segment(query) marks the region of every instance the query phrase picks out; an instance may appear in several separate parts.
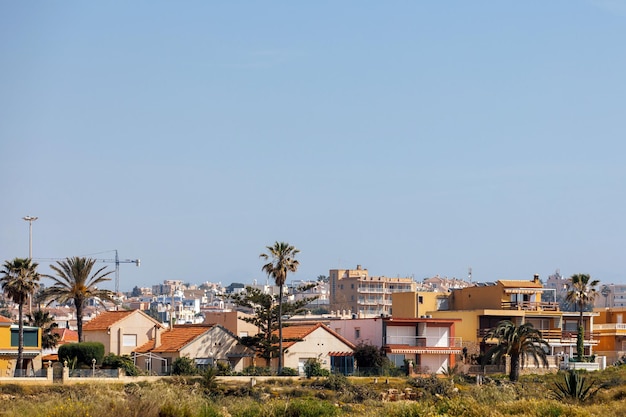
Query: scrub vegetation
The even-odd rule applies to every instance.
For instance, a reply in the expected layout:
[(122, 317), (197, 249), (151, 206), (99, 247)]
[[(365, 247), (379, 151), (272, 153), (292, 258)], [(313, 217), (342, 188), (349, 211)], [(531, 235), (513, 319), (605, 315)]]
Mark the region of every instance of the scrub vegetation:
[(422, 416), (596, 416), (610, 417), (626, 415), (626, 366), (615, 366), (601, 372), (581, 373), (562, 372), (543, 375), (521, 375), (517, 383), (511, 383), (506, 375), (487, 378), (479, 386), (473, 377), (461, 374), (452, 378), (444, 376), (429, 376), (417, 378), (398, 377), (392, 378), (330, 376), (305, 378), (274, 377), (251, 386), (249, 378), (244, 382), (201, 376), (178, 376), (147, 383), (109, 384), (87, 383), (73, 386), (0, 384), (0, 412), (1, 416), (66, 417), (114, 415), (124, 417), (278, 416), (395, 416), (399, 417)]

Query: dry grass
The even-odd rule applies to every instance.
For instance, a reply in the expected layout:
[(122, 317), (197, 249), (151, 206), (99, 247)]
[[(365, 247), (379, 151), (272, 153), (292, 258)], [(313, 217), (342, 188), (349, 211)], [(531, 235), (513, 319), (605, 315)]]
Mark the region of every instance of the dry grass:
[[(551, 388), (558, 375), (524, 377), (515, 385), (503, 380), (496, 380), (480, 386), (467, 382), (452, 382), (446, 379), (425, 381), (421, 384), (404, 378), (383, 379), (363, 378), (338, 379), (332, 382), (332, 387), (324, 386), (324, 380), (303, 380), (286, 383), (279, 380), (271, 380), (251, 388), (247, 385), (223, 385), (212, 391), (205, 389), (199, 380), (181, 378), (153, 383), (121, 384), (84, 384), (72, 386), (40, 386), (0, 385), (0, 415), (4, 417), (85, 417), (89, 416), (142, 417), (203, 417), (220, 416), (229, 417), (266, 416), (270, 417), (307, 416), (353, 416), (358, 417), (385, 416), (397, 417), (428, 416), (463, 416), (472, 417), (535, 416), (539, 417), (582, 416), (620, 417), (626, 415), (626, 369), (609, 369), (601, 373), (589, 373), (587, 377), (596, 379), (605, 386), (593, 400), (583, 403), (555, 401), (551, 395)], [(381, 402), (384, 393), (391, 389), (401, 391), (409, 387), (420, 393), (418, 401)]]

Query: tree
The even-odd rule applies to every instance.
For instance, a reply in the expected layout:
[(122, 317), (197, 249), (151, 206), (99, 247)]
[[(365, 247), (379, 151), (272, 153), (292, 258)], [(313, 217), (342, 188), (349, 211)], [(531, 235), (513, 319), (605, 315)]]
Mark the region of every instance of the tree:
[(38, 264), (33, 262), (28, 258), (16, 258), (12, 261), (5, 261), (3, 268), (0, 272), (3, 275), (0, 278), (2, 289), (11, 300), (18, 305), (18, 351), (17, 364), (15, 374), (20, 375), (21, 370), (25, 369), (23, 354), (24, 346), (23, 313), (23, 307), (28, 299), (37, 289), (39, 285), (40, 276), (37, 270)]
[[(249, 317), (241, 317), (242, 320), (252, 324), (258, 328), (258, 334), (254, 336), (244, 337), (241, 340), (242, 344), (255, 350), (256, 354), (266, 361), (266, 366), (270, 366), (272, 358), (280, 357), (279, 353), (279, 338), (273, 333), (279, 328), (278, 321), (279, 317), (277, 297), (273, 295), (265, 293), (258, 289), (248, 286), (244, 292), (232, 295), (229, 297), (232, 302), (238, 306), (251, 310), (254, 314)], [(284, 302), (282, 305), (282, 315), (296, 315), (302, 313), (305, 309), (306, 305), (317, 298), (317, 295), (292, 302)], [(311, 286), (307, 286), (296, 289), (299, 291), (306, 291)], [(299, 341), (295, 339), (287, 339), (284, 341)]]
[(49, 312), (38, 309), (32, 315), (28, 314), (27, 317), (29, 325), (41, 328), (42, 330), (42, 349), (52, 349), (57, 346), (60, 335), (53, 332), (53, 329), (57, 328), (58, 324), (54, 320), (54, 318), (50, 316)]
[(566, 298), (567, 301), (577, 306), (579, 313), (577, 339), (577, 361), (580, 362), (583, 360), (584, 352), (584, 336), (583, 313), (586, 308), (593, 303), (598, 294), (595, 288), (599, 283), (599, 280), (591, 280), (590, 274), (575, 274), (570, 279), (570, 286)]
[(360, 375), (379, 375), (381, 373), (386, 361), (386, 357), (383, 351), (375, 345), (367, 344), (361, 342), (356, 347), (354, 351), (354, 358)]
[(49, 266), (56, 272), (56, 276), (45, 275), (45, 277), (52, 279), (54, 284), (45, 290), (45, 299), (50, 302), (55, 301), (62, 304), (72, 301), (76, 311), (79, 342), (83, 342), (83, 311), (85, 303), (88, 299), (94, 298), (101, 302), (104, 300), (111, 300), (113, 296), (113, 292), (108, 290), (98, 289), (98, 285), (109, 280), (108, 276), (115, 271), (105, 271), (106, 267), (102, 267), (92, 274), (92, 270), (95, 263), (95, 259), (80, 257), (72, 257), (62, 261), (57, 261), (56, 265)]
[(300, 251), (287, 243), (283, 242), (275, 242), (274, 246), (266, 246), (267, 252), (260, 254), (259, 257), (265, 260), (270, 260), (267, 264), (263, 265), (262, 270), (274, 279), (275, 283), (279, 286), (278, 309), (279, 353), (278, 358), (278, 375), (282, 370), (283, 361), (282, 336), (282, 313), (283, 291), (288, 272), (296, 272), (300, 263), (294, 258)]
[(496, 327), (489, 330), (483, 340), (485, 342), (491, 339), (497, 339), (497, 344), (491, 347), (485, 354), (485, 361), (490, 361), (499, 363), (505, 355), (510, 356), (510, 368), (509, 379), (515, 383), (519, 378), (520, 368), (524, 365), (528, 357), (532, 357), (537, 367), (540, 361), (544, 367), (549, 366), (544, 348), (549, 349), (549, 344), (543, 339), (539, 330), (535, 329), (531, 323), (527, 323), (517, 326), (510, 320), (502, 320)]
[(328, 283), (329, 281), (329, 277), (325, 275), (318, 275), (317, 280), (317, 282), (324, 283)]

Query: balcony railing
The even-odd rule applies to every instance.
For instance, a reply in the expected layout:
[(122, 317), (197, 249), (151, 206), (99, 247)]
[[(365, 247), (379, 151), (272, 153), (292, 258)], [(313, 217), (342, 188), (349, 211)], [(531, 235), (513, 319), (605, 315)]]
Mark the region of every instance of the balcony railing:
[[(539, 330), (543, 338), (547, 340), (558, 340), (563, 342), (568, 341), (575, 341), (577, 338), (577, 331), (564, 331), (561, 329), (546, 329), (542, 330)], [(599, 340), (599, 332), (591, 332), (585, 331), (583, 338), (585, 341), (598, 342)], [(477, 329), (477, 338), (483, 339), (491, 329)]]
[(511, 301), (502, 302), (502, 309), (509, 310), (516, 310), (539, 311), (559, 311), (559, 304), (552, 302), (531, 302)]
[(422, 336), (387, 336), (386, 341), (386, 345), (404, 345), (420, 347), (461, 347), (462, 343), (462, 338), (458, 337), (451, 337), (445, 338)]
[(602, 324), (594, 325), (595, 330), (602, 330), (606, 331), (607, 330), (622, 331), (626, 331), (626, 324), (622, 323), (610, 323), (606, 324)]

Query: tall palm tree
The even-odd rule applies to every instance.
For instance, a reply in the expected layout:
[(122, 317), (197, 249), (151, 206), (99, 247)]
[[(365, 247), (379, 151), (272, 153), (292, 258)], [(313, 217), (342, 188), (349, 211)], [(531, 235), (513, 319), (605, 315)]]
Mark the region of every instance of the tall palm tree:
[(37, 271), (38, 264), (33, 262), (28, 258), (16, 258), (12, 261), (5, 261), (3, 268), (0, 272), (3, 275), (0, 278), (1, 285), (3, 290), (10, 299), (18, 305), (18, 351), (17, 364), (15, 374), (20, 375), (21, 371), (26, 368), (23, 357), (24, 345), (23, 314), (23, 306), (26, 302), (31, 294), (35, 292), (39, 285), (40, 274)]
[(495, 362), (499, 362), (505, 354), (511, 357), (509, 379), (514, 382), (518, 380), (521, 366), (525, 364), (528, 357), (532, 357), (538, 367), (540, 360), (544, 368), (548, 366), (545, 348), (549, 349), (549, 344), (543, 339), (539, 330), (535, 329), (531, 323), (527, 323), (517, 326), (511, 320), (503, 320), (495, 327), (488, 331), (483, 340), (485, 342), (491, 339), (497, 339), (497, 344), (490, 348), (485, 355), (485, 360)]
[(275, 283), (279, 286), (279, 295), (278, 300), (279, 304), (278, 319), (279, 340), (278, 367), (278, 374), (282, 374), (283, 361), (282, 312), (283, 290), (288, 272), (296, 272), (300, 263), (294, 258), (300, 251), (288, 243), (276, 241), (273, 246), (266, 246), (267, 253), (262, 253), (259, 257), (265, 260), (270, 260), (267, 264), (263, 265), (262, 270), (274, 279)]
[(42, 332), (42, 349), (52, 349), (57, 346), (60, 335), (53, 332), (53, 329), (58, 328), (58, 324), (54, 320), (54, 319), (49, 312), (38, 309), (33, 312), (33, 315), (27, 313), (28, 325), (41, 328)]
[(92, 273), (92, 269), (97, 260), (83, 257), (72, 257), (62, 261), (57, 261), (55, 265), (49, 265), (56, 272), (56, 276), (46, 275), (44, 276), (53, 280), (53, 285), (45, 289), (44, 294), (44, 298), (49, 302), (56, 301), (62, 304), (72, 300), (76, 311), (77, 321), (77, 327), (79, 342), (83, 342), (83, 310), (86, 301), (91, 298), (95, 298), (100, 301), (107, 300), (111, 300), (113, 296), (113, 292), (108, 290), (98, 289), (98, 285), (109, 280), (108, 276), (115, 271), (105, 271), (106, 267), (103, 267)]
[(591, 280), (590, 274), (575, 274), (570, 279), (570, 286), (565, 300), (577, 306), (579, 313), (577, 339), (577, 359), (580, 363), (583, 359), (584, 353), (584, 336), (583, 313), (587, 306), (592, 305), (599, 293), (596, 291), (595, 287), (599, 284), (600, 280)]

